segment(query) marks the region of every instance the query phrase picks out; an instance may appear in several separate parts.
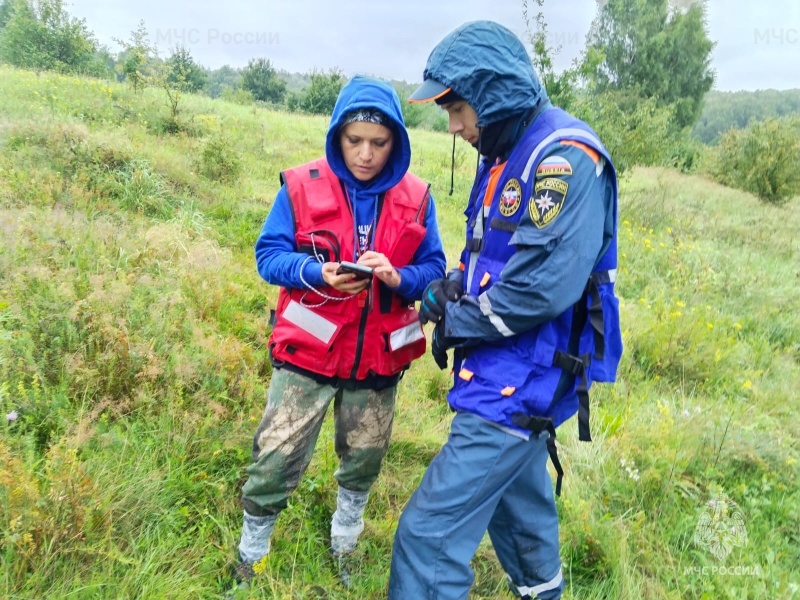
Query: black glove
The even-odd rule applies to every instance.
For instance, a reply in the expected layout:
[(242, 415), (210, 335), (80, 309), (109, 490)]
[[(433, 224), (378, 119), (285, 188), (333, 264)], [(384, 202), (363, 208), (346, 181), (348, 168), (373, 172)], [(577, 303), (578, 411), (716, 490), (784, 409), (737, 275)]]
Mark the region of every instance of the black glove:
[(433, 331), (431, 347), (432, 355), (438, 367), (443, 370), (447, 368), (448, 364), (448, 358), (447, 353), (448, 345), (446, 336), (444, 330), (444, 319), (440, 319)]
[(457, 301), (463, 294), (461, 282), (451, 280), (443, 278), (435, 280), (429, 284), (423, 294), (419, 314), (419, 320), (423, 325), (429, 322), (437, 323), (441, 320), (445, 313), (445, 307), (448, 301)]

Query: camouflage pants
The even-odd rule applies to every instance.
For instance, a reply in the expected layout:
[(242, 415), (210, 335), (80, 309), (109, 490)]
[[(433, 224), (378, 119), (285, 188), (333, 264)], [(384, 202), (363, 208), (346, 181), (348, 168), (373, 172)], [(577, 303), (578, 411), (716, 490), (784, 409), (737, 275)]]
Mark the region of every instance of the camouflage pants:
[(253, 442), (253, 462), (247, 469), (249, 477), (242, 489), (243, 508), (251, 515), (260, 516), (276, 514), (286, 507), (289, 495), (294, 491), (310, 462), (329, 402), (334, 401), (335, 450), (339, 460), (339, 467), (334, 475), (340, 486), (353, 491), (368, 491), (378, 476), (383, 458), (388, 448), (393, 422), (396, 386), (382, 390), (349, 390), (318, 383), (308, 377), (283, 369), (274, 369), (270, 383), (266, 408)]

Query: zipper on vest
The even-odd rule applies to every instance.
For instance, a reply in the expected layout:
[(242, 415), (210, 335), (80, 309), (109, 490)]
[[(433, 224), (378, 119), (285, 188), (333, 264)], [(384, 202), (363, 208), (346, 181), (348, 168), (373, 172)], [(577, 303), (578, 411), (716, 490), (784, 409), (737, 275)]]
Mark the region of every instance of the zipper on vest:
[[(372, 293), (371, 286), (369, 291), (362, 292), (357, 300), (358, 304), (362, 309), (360, 318), (356, 345), (356, 349), (353, 368), (350, 375), (350, 379), (356, 379), (359, 366), (363, 350), (365, 331), (371, 303), (367, 296)], [(374, 285), (374, 282), (369, 285)]]

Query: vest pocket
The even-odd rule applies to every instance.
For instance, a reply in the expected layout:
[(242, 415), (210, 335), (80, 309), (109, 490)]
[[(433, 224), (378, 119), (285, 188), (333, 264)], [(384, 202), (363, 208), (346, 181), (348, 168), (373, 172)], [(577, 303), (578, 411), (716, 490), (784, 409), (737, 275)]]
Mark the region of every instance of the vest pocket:
[(338, 262), (342, 260), (340, 256), (340, 249), (338, 240), (333, 232), (321, 230), (322, 231), (300, 232), (296, 233), (295, 240), (298, 252), (322, 258), (324, 262)]
[(426, 345), (426, 339), (419, 320), (417, 310), (409, 309), (401, 312), (391, 313), (382, 317), (380, 329), (383, 348), (380, 370), (380, 375), (391, 375), (399, 372), (408, 366), (411, 362), (425, 353)]
[(530, 380), (541, 374), (543, 370), (541, 366), (535, 364), (529, 352), (517, 345), (504, 346), (499, 345), (495, 347), (487, 347), (485, 351), (471, 352), (462, 363), (461, 368), (464, 373), (456, 373), (456, 378), (464, 380), (477, 379), (482, 380), (482, 384), (494, 390), (496, 394), (506, 396), (512, 395), (518, 391), (523, 389)]
[(549, 368), (535, 363), (530, 352), (519, 345), (506, 345), (498, 344), (470, 353), (462, 363), (459, 372), (455, 373), (455, 385), (447, 396), (454, 408), (474, 412), (489, 420), (516, 428), (513, 419), (518, 412), (535, 417), (544, 415), (549, 405), (550, 400), (543, 388), (543, 379)]
[(385, 253), (391, 264), (397, 268), (410, 264), (414, 254), (425, 237), (426, 231), (425, 227), (415, 222), (407, 222), (403, 226), (394, 241), (390, 250)]
[[(336, 361), (326, 359), (329, 352), (342, 327), (294, 300), (290, 300), (282, 314), (278, 316), (278, 321), (272, 336), (273, 352), (278, 358), (327, 376), (332, 376), (337, 368)], [(297, 360), (291, 360), (296, 354)]]

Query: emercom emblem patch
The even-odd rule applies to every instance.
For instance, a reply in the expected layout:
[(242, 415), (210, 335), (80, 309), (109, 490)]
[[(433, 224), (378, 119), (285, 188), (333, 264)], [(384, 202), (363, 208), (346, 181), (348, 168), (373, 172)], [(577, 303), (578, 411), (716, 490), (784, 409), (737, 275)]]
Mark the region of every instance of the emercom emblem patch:
[(500, 200), (499, 210), (500, 214), (506, 217), (514, 215), (520, 207), (522, 193), (521, 186), (517, 179), (513, 178), (506, 183), (503, 189)]
[(534, 224), (537, 228), (542, 229), (546, 227), (554, 221), (561, 211), (568, 190), (569, 184), (561, 179), (553, 178), (544, 178), (535, 183), (534, 193), (530, 200), (528, 209), (531, 218)]

